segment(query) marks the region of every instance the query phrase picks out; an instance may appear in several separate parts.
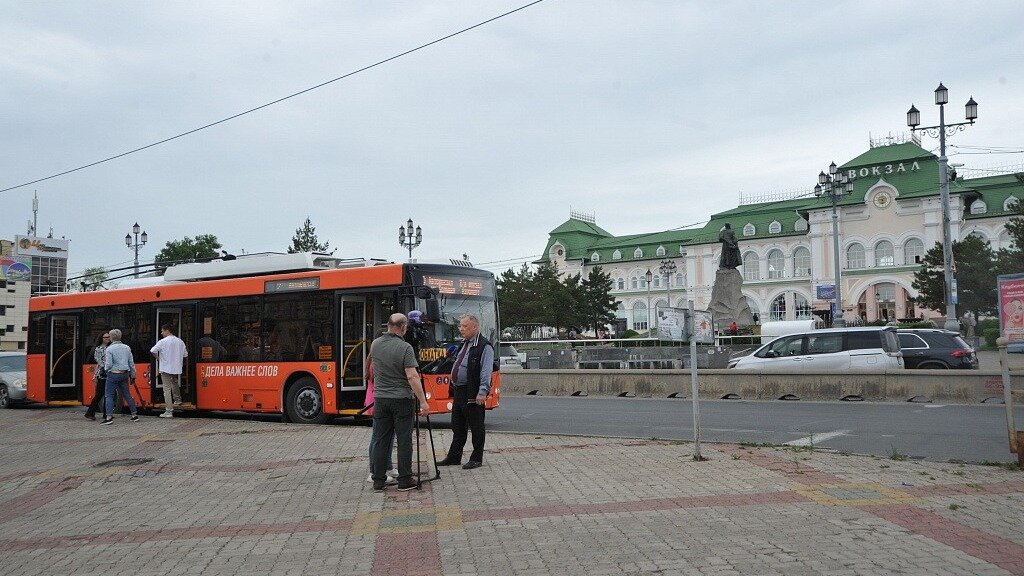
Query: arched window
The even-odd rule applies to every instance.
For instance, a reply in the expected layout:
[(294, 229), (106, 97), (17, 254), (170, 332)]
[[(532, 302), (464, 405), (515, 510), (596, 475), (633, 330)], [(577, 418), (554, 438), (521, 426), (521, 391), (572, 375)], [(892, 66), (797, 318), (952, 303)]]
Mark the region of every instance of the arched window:
[(618, 278), (616, 282), (617, 288), (619, 290), (624, 290), (625, 288), (625, 279), (620, 277), (621, 278)]
[(638, 301), (633, 304), (632, 310), (633, 312), (633, 329), (640, 331), (648, 329), (648, 319), (649, 313), (646, 302)]
[(779, 279), (784, 278), (784, 269), (785, 265), (783, 252), (778, 249), (774, 249), (769, 252), (767, 257), (768, 261), (768, 279)]
[(864, 268), (866, 264), (864, 247), (858, 243), (852, 243), (847, 249), (846, 255), (847, 257), (846, 269), (853, 269)]
[(754, 318), (755, 324), (759, 324), (761, 319), (760, 316), (760, 308), (758, 303), (752, 298), (746, 295), (745, 298)]
[(619, 260), (622, 258), (620, 250), (616, 249), (613, 253), (612, 256), (612, 260)]
[(1016, 211), (1016, 204), (1020, 201), (1016, 196), (1011, 195), (1004, 201), (1003, 206), (1003, 212), (1011, 212)]
[(808, 221), (802, 218), (798, 218), (794, 224), (794, 230), (799, 232), (808, 231)]
[(794, 252), (793, 256), (794, 270), (794, 277), (810, 277), (811, 260), (811, 256), (808, 248), (804, 247), (797, 247)]
[(744, 227), (742, 231), (742, 236), (751, 236), (755, 235), (756, 231), (755, 226), (751, 223), (747, 223)]
[(639, 287), (639, 278), (636, 276), (632, 276), (631, 279), (631, 288), (634, 289), (638, 289)]
[(598, 262), (600, 261), (600, 257), (599, 253), (596, 252), (592, 253), (591, 258), (590, 257), (591, 262)]
[(654, 274), (653, 277), (653, 288), (657, 288), (661, 286), (661, 275), (659, 274)]
[(794, 302), (795, 320), (808, 320), (813, 319), (812, 309), (808, 300), (798, 293), (794, 293)]
[(637, 247), (634, 252), (633, 255), (634, 258), (642, 258), (643, 256), (643, 252), (641, 248)]
[(904, 265), (916, 265), (921, 263), (924, 258), (924, 248), (923, 241), (917, 238), (909, 238), (904, 245)]
[(786, 320), (786, 307), (785, 294), (781, 294), (772, 301), (769, 312), (771, 321), (781, 321)]
[(659, 299), (654, 303), (655, 321), (655, 326), (657, 326), (658, 322), (657, 323), (658, 317), (657, 311), (669, 307), (669, 304), (663, 299)]
[(895, 266), (894, 253), (894, 248), (892, 243), (886, 240), (882, 240), (875, 245), (874, 252), (874, 265), (878, 267)]
[(978, 230), (974, 230), (967, 235), (970, 237), (975, 237), (982, 241), (987, 243), (988, 241), (987, 237), (982, 232)]
[(748, 252), (743, 257), (743, 274), (744, 280), (760, 280), (759, 269), (759, 258), (755, 252)]
[(684, 285), (684, 275), (681, 273), (677, 273), (675, 276), (675, 286), (678, 287), (683, 287)]
[(656, 255), (657, 257), (661, 257), (665, 256), (666, 252), (664, 246), (659, 246), (656, 251)]
[(983, 214), (987, 213), (987, 204), (979, 198), (973, 202), (970, 206), (970, 214)]
[(782, 229), (781, 223), (777, 221), (774, 221), (770, 223), (768, 230), (770, 234), (779, 234)]

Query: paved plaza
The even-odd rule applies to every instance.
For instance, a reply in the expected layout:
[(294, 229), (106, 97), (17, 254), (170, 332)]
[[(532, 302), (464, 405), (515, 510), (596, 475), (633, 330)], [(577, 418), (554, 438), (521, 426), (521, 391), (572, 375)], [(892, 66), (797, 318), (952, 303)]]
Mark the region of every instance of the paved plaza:
[[(442, 468), (442, 477), (411, 492), (374, 493), (366, 480), (369, 427), (347, 423), (313, 426), (223, 418), (117, 418), (111, 427), (84, 419), (81, 408), (0, 410), (3, 439), (0, 574), (144, 574), (307, 575), (330, 574), (414, 575), (821, 574), (1024, 574), (1024, 473), (1006, 468), (831, 454), (806, 450), (719, 444), (702, 446), (706, 461), (695, 463), (690, 442), (490, 433), (484, 467), (474, 470)], [(439, 453), (448, 444), (450, 430), (434, 431)]]

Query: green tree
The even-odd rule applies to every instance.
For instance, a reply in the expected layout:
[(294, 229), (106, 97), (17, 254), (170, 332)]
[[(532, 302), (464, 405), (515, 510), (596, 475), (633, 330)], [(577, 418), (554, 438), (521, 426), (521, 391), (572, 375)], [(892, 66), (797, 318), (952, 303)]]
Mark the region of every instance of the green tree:
[(527, 265), (523, 264), (518, 273), (511, 268), (501, 274), (497, 280), (497, 294), (502, 332), (511, 334), (512, 339), (523, 340), (530, 338), (530, 331), (528, 325), (537, 323), (537, 314), (538, 308), (532, 284), (534, 275)]
[[(977, 316), (994, 314), (997, 306), (995, 289), (997, 268), (995, 255), (988, 242), (975, 236), (969, 236), (962, 241), (953, 243), (954, 266), (955, 270), (954, 276), (957, 282), (958, 308), (964, 311), (970, 310)], [(915, 300), (924, 307), (940, 312), (945, 312), (945, 302), (943, 268), (943, 248), (939, 242), (925, 254), (921, 269), (914, 274), (913, 288), (920, 294)]]
[(1024, 202), (1018, 200), (1014, 205), (1015, 215), (1009, 219), (1005, 226), (1012, 243), (1010, 247), (1001, 249), (998, 254), (998, 266), (1000, 274), (1011, 274), (1024, 272)]
[(608, 324), (614, 324), (617, 304), (615, 297), (611, 295), (613, 281), (610, 275), (603, 272), (602, 268), (599, 266), (592, 269), (587, 278), (582, 282), (583, 295), (581, 308), (587, 325), (596, 331)]
[(178, 263), (186, 262), (207, 261), (219, 257), (219, 250), (222, 246), (214, 234), (200, 234), (193, 239), (187, 236), (183, 239), (168, 241), (165, 246), (157, 255), (154, 260), (156, 267), (157, 274), (162, 275), (168, 266)]
[(302, 227), (298, 228), (292, 239), (292, 245), (287, 249), (287, 253), (309, 252), (334, 254), (335, 249), (328, 252), (329, 248), (329, 242), (320, 243), (319, 239), (309, 217), (307, 217)]
[(86, 267), (82, 275), (74, 280), (69, 281), (68, 290), (94, 291), (109, 288), (105, 283), (108, 281), (109, 273), (105, 267)]

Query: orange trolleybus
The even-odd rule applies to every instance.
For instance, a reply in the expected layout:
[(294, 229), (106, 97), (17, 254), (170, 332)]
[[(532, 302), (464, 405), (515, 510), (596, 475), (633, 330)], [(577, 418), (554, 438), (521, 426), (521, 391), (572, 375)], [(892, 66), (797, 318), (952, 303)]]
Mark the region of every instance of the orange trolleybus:
[[(142, 408), (163, 406), (158, 366), (149, 351), (160, 337), (160, 326), (170, 323), (189, 349), (180, 387), (186, 408), (202, 411), (240, 411), (282, 414), (286, 421), (321, 424), (332, 416), (364, 414), (369, 344), (393, 312), (422, 311), (423, 323), (409, 330), (419, 351), (426, 395), (433, 414), (451, 411), (448, 387), (452, 360), (445, 347), (458, 340), (457, 322), (463, 314), (473, 314), (480, 320), (481, 334), (496, 343), (498, 326), (494, 275), (454, 261), (450, 264), (397, 264), (371, 260), (348, 260), (303, 253), (241, 256), (233, 260), (186, 264), (168, 268), (162, 277), (132, 279), (119, 289), (35, 296), (31, 299), (28, 337), (27, 398), (33, 401), (57, 405), (89, 404), (94, 394), (93, 377), (97, 367), (92, 354), (104, 331), (121, 328), (123, 342), (132, 348), (138, 376), (130, 392)], [(500, 375), (495, 364), (487, 408), (497, 407), (500, 394)]]

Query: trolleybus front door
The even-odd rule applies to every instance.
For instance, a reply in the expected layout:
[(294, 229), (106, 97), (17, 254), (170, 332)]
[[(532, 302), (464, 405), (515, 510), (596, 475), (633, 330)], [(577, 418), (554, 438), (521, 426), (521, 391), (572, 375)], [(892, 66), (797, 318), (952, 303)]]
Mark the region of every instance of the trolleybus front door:
[(366, 298), (361, 296), (344, 296), (340, 298), (341, 322), (341, 356), (340, 360), (338, 402), (339, 407), (361, 407), (363, 396), (351, 393), (356, 390), (365, 390), (366, 382), (366, 360), (370, 343), (366, 330)]
[(55, 401), (71, 401), (80, 399), (80, 390), (81, 356), (78, 349), (79, 333), (79, 320), (77, 316), (56, 315), (51, 317), (50, 322), (49, 362), (46, 400), (50, 402)]
[[(195, 337), (193, 330), (193, 307), (186, 307), (164, 308), (156, 308), (155, 334), (154, 343), (162, 337), (161, 328), (164, 324), (171, 324), (174, 334), (185, 342), (186, 350), (196, 350), (189, 341)], [(183, 361), (182, 372), (179, 380), (183, 403), (195, 404), (195, 393), (190, 367), (193, 363), (201, 360), (190, 356)], [(154, 399), (163, 397), (162, 386), (159, 375), (159, 359), (154, 359), (150, 371), (150, 397)]]

